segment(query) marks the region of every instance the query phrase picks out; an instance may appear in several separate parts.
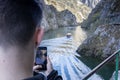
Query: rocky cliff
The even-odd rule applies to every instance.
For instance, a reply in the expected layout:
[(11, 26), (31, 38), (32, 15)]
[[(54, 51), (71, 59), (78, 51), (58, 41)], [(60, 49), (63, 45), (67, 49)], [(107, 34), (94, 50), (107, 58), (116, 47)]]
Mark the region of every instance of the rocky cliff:
[(52, 29), (57, 29), (59, 27), (64, 27), (72, 25), (76, 25), (77, 24), (76, 19), (76, 17), (68, 10), (64, 10), (59, 12), (53, 5), (48, 5), (42, 0), (39, 2), (43, 4), (42, 8), (43, 10), (43, 19), (41, 24), (43, 25), (41, 26), (44, 26), (46, 31)]
[(69, 0), (71, 1), (65, 0), (40, 0), (40, 1), (43, 5), (43, 16), (42, 25), (45, 27), (46, 31), (50, 29), (55, 29), (59, 27), (63, 27), (70, 26), (79, 25), (79, 23), (80, 23), (85, 19), (87, 18), (89, 13), (91, 12), (91, 8), (90, 8), (78, 0)]
[(95, 6), (101, 1), (99, 0), (79, 0), (88, 6), (89, 7), (93, 9), (94, 7), (95, 9)]
[(120, 21), (120, 7), (119, 9), (120, 1), (118, 0), (101, 0), (97, 5), (92, 11), (89, 15), (87, 19), (82, 23), (82, 27), (89, 29), (92, 31), (94, 31), (99, 25), (113, 23), (119, 23)]
[(85, 41), (84, 42), (80, 47), (79, 49), (79, 53), (87, 55), (92, 55), (96, 56), (107, 57), (111, 54), (113, 53), (120, 48), (120, 34), (119, 36), (120, 32), (120, 24), (108, 24), (106, 25), (102, 25), (98, 27), (97, 28), (93, 34), (94, 35), (92, 35)]
[(47, 6), (49, 5), (46, 5), (44, 10), (43, 13), (43, 17), (42, 26), (44, 26), (46, 30), (55, 29), (59, 27), (64, 27), (72, 25), (77, 25), (76, 18), (70, 11), (66, 10), (59, 12), (56, 10), (56, 8), (51, 5)]
[(74, 16), (75, 14), (76, 20), (78, 23), (79, 23), (83, 21), (83, 19), (86, 19), (87, 18), (89, 13), (91, 12), (91, 8), (88, 7), (79, 0), (45, 0), (45, 3), (48, 5), (52, 5), (60, 12), (66, 10), (70, 11)]
[(101, 0), (100, 4), (99, 2), (98, 4), (92, 11), (88, 18), (88, 19), (83, 22), (82, 27), (86, 28), (88, 30), (86, 31), (91, 31), (91, 35), (89, 35), (89, 36), (81, 46), (79, 47), (78, 52), (86, 55), (92, 55), (96, 56), (107, 57), (115, 51), (119, 49), (120, 47), (120, 22), (119, 24), (120, 20), (120, 9), (119, 4), (120, 6), (120, 0)]

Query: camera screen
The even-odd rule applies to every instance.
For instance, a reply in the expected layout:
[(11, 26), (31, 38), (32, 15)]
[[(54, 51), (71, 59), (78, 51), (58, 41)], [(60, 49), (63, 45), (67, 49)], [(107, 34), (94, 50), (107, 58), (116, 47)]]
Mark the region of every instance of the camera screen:
[(46, 70), (47, 68), (46, 64), (47, 66), (47, 48), (45, 47), (38, 47), (36, 54), (35, 63), (35, 65), (40, 65), (41, 67), (40, 71), (41, 70)]

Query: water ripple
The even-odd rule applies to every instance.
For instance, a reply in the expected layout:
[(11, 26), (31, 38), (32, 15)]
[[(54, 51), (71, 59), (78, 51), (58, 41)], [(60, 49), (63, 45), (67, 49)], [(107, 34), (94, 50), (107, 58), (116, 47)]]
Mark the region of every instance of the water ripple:
[[(53, 66), (54, 69), (58, 70), (58, 72), (61, 76), (62, 74), (63, 79), (66, 80), (81, 80), (81, 78), (83, 78), (90, 70), (90, 68), (88, 67), (81, 61), (76, 57), (76, 55), (79, 56), (76, 52), (77, 47), (78, 47), (74, 41), (73, 42), (72, 38), (69, 39), (65, 37), (60, 37), (62, 38), (57, 38), (53, 39), (45, 40), (42, 41), (41, 46), (46, 46), (48, 49), (48, 54), (52, 62)], [(90, 76), (90, 79), (87, 80), (104, 80), (98, 75), (94, 74), (91, 78)]]

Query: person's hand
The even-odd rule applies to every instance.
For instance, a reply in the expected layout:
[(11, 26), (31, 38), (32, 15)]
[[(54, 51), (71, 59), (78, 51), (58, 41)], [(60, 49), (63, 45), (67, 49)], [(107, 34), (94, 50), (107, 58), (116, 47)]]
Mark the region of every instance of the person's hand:
[(39, 72), (39, 69), (43, 67), (40, 65), (36, 65), (34, 66), (33, 67), (33, 71), (38, 72)]
[[(42, 72), (47, 76), (53, 71), (53, 67), (49, 57), (47, 57), (47, 70), (43, 72), (42, 70)], [(35, 65), (33, 68), (33, 71), (37, 72), (41, 72), (38, 70), (43, 66), (39, 65)]]
[(47, 70), (44, 72), (47, 77), (53, 70), (53, 67), (49, 57), (47, 57)]

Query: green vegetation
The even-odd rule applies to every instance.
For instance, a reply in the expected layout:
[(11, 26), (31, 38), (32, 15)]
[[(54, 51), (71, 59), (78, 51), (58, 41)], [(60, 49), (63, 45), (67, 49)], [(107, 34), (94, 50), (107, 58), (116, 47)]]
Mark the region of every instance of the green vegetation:
[(99, 20), (100, 14), (100, 12), (98, 12), (94, 14), (87, 18), (89, 19), (85, 20), (84, 20), (81, 26), (87, 29), (90, 29), (91, 25), (95, 31), (96, 27), (102, 22)]
[(48, 16), (48, 18), (53, 18), (54, 17), (52, 13), (49, 13)]
[(90, 20), (92, 21), (90, 22), (95, 22), (98, 18), (99, 20), (100, 14), (100, 12), (95, 13), (93, 16), (92, 16)]

